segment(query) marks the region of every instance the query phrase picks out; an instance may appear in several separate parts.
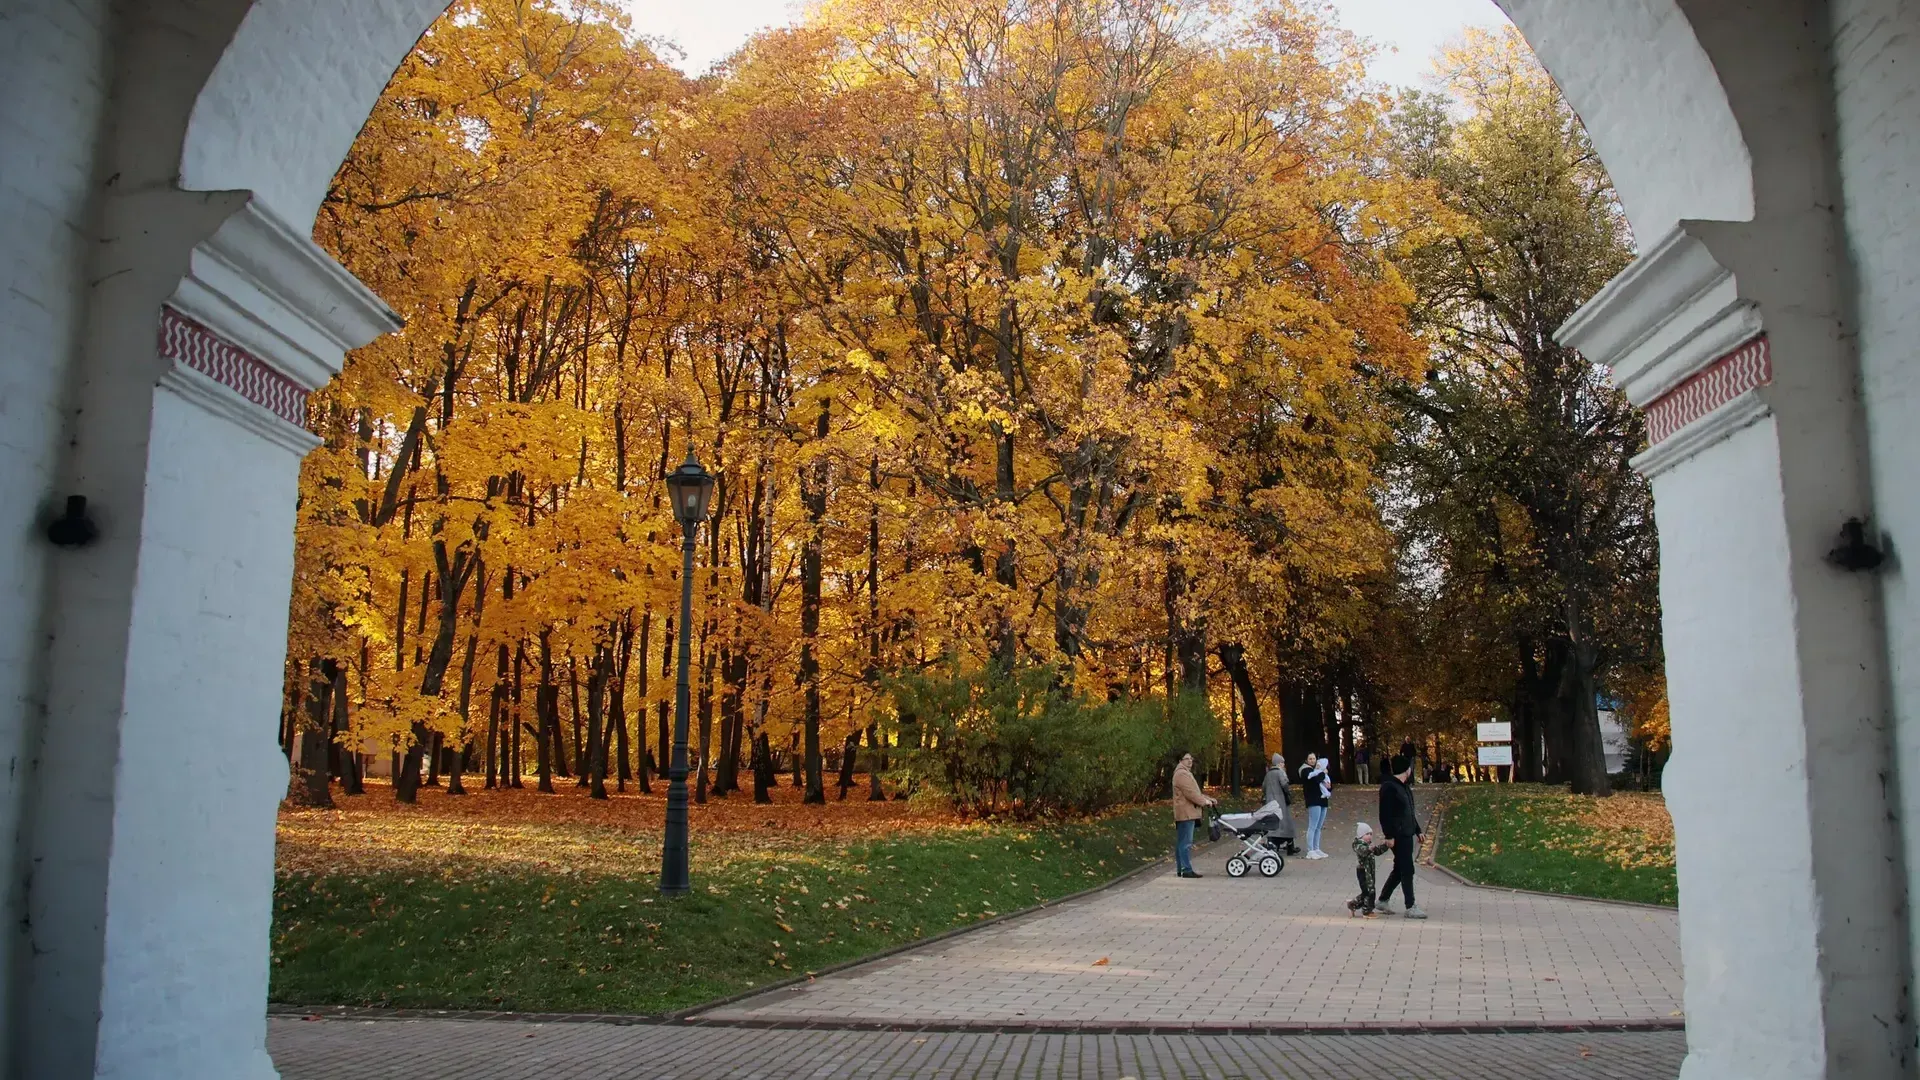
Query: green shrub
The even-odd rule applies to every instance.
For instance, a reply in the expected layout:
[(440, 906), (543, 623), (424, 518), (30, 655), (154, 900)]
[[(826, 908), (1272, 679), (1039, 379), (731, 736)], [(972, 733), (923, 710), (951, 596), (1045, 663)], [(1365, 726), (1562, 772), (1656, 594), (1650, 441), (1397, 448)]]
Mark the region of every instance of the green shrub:
[(978, 815), (1090, 813), (1121, 803), (1164, 795), (1179, 750), (1204, 758), (1216, 738), (1217, 725), (1201, 695), (1184, 695), (1170, 704), (1158, 699), (1093, 702), (1064, 692), (1051, 669), (1030, 666), (1008, 672), (990, 666), (979, 671), (912, 675), (893, 682), (901, 751), (895, 775), (915, 791), (942, 795), (960, 810)]

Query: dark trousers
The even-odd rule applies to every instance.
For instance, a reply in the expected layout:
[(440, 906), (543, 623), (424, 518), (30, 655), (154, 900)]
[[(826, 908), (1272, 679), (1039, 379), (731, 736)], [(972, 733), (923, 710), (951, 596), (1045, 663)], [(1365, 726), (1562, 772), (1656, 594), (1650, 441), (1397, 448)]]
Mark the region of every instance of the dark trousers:
[(1405, 907), (1415, 907), (1413, 884), (1414, 872), (1414, 854), (1417, 847), (1417, 837), (1409, 835), (1393, 838), (1393, 869), (1379, 895), (1379, 901), (1383, 903), (1389, 900), (1397, 884), (1403, 889)]

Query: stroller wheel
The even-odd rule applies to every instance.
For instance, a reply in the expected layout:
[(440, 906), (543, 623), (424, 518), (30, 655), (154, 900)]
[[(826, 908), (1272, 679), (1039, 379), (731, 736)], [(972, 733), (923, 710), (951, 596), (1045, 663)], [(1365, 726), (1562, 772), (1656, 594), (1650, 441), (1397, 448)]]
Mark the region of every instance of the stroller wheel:
[(1259, 872), (1262, 876), (1270, 878), (1278, 875), (1283, 868), (1284, 864), (1282, 857), (1276, 854), (1269, 854), (1261, 857), (1258, 863)]
[(1226, 865), (1226, 873), (1233, 878), (1240, 878), (1246, 875), (1250, 869), (1250, 865), (1247, 859), (1240, 855), (1231, 856)]

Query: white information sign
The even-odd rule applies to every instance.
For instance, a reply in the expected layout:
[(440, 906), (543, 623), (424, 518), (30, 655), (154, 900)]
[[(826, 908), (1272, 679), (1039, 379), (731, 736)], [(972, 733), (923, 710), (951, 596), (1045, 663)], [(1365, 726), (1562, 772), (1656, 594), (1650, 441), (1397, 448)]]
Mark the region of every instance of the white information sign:
[(1483, 766), (1512, 766), (1513, 760), (1512, 745), (1498, 745), (1496, 746), (1479, 746), (1478, 751), (1478, 765)]
[(1508, 742), (1512, 739), (1510, 722), (1486, 722), (1477, 724), (1478, 742)]

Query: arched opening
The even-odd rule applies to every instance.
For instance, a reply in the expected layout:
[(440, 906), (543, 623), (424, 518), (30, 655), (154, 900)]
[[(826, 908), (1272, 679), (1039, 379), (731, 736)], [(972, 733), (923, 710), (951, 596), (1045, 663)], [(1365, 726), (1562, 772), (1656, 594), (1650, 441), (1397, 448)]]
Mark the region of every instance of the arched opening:
[[(1832, 572), (1824, 559), (1841, 520), (1879, 514), (1892, 526), (1914, 513), (1899, 410), (1870, 421), (1858, 396), (1823, 387), (1904, 387), (1911, 366), (1851, 344), (1858, 333), (1881, 351), (1898, 338), (1901, 261), (1888, 240), (1905, 222), (1874, 173), (1889, 161), (1864, 148), (1906, 128), (1903, 112), (1872, 107), (1902, 14), (1864, 2), (1815, 13), (1825, 29), (1809, 44), (1798, 6), (1514, 0), (1505, 5), (1587, 123), (1640, 236), (1644, 257), (1562, 334), (1614, 370), (1639, 404), (1669, 413), (1669, 437), (1650, 452), (1664, 540), (1683, 880), (1701, 905), (1682, 909), (1695, 1052), (1689, 1076), (1807, 1075), (1830, 1055), (1884, 1063), (1908, 1036), (1883, 1036), (1873, 1016), (1909, 985), (1908, 935), (1899, 860), (1856, 874), (1830, 835), (1878, 837), (1874, 851), (1914, 842), (1887, 820), (1904, 805), (1892, 757), (1894, 703), (1912, 696), (1908, 667), (1882, 659), (1915, 621), (1903, 592)], [(46, 665), (22, 696), (45, 708), (31, 723), (14, 879), (27, 876), (28, 939), (17, 945), (13, 1040), (29, 1065), (59, 1072), (89, 1051), (123, 1067), (148, 1055), (211, 1055), (233, 1076), (270, 1069), (257, 1040), (275, 766), (265, 743), (247, 748), (206, 790), (97, 767), (101, 745), (118, 761), (165, 755), (174, 717), (208, 716), (201, 737), (220, 739), (278, 695), (278, 642), (288, 566), (284, 522), (299, 439), (239, 402), (273, 411), (322, 383), (343, 353), (393, 325), (384, 307), (305, 239), (326, 185), (396, 65), (444, 5), (425, 0), (377, 4), (262, 2), (216, 5), (186, 26), (148, 13), (130, 16), (112, 60), (114, 122), (95, 171), (108, 185), (89, 213), (106, 245), (74, 268), (73, 369), (59, 409), (73, 415), (73, 448), (34, 467), (34, 486), (89, 491), (105, 527), (100, 547), (51, 569), (45, 591)], [(1776, 830), (1727, 817), (1724, 790), (1754, 775), (1786, 786), (1788, 847), (1813, 852), (1772, 876), (1750, 866)], [(267, 449), (244, 462), (206, 434), (201, 412), (222, 412)], [(179, 676), (181, 648), (231, 674), (213, 690)], [(209, 968), (253, 973), (216, 991), (199, 981)], [(189, 589), (193, 617), (182, 620), (159, 590)], [(166, 305), (192, 319), (153, 342)], [(1741, 945), (1758, 933), (1781, 943), (1764, 961)], [(1890, 786), (1879, 800), (1859, 796), (1875, 776)], [(216, 850), (227, 866), (191, 865)]]

